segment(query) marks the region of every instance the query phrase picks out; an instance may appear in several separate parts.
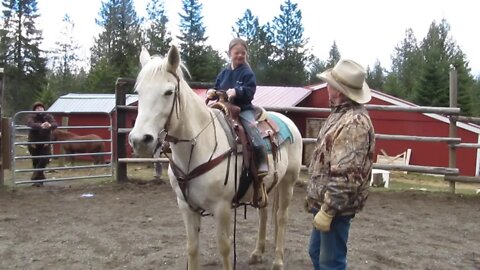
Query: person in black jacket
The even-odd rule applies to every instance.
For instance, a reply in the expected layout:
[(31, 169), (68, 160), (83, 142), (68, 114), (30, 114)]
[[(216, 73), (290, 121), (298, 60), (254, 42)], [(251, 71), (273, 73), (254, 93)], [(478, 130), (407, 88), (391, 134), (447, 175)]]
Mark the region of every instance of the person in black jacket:
[(252, 102), (256, 89), (256, 79), (255, 75), (247, 61), (248, 51), (247, 43), (241, 38), (234, 38), (229, 45), (229, 55), (231, 63), (218, 74), (214, 88), (207, 91), (207, 97), (210, 99), (214, 98), (217, 90), (226, 91), (226, 93), (233, 104), (239, 106), (241, 110), (240, 117), (243, 126), (252, 142), (255, 154), (257, 167), (257, 173), (260, 178), (268, 173), (267, 153), (261, 136), (256, 126), (255, 116)]
[[(31, 110), (39, 112), (30, 116), (27, 122), (27, 126), (31, 128), (28, 135), (28, 142), (46, 142), (51, 141), (51, 131), (57, 127), (57, 123), (51, 114), (45, 113), (45, 105), (40, 102), (35, 102)], [(34, 158), (37, 156), (51, 155), (51, 144), (40, 143), (42, 144), (28, 144), (28, 150), (32, 157), (32, 164), (34, 169), (42, 169), (46, 167), (49, 162), (49, 157)], [(31, 180), (41, 180), (46, 178), (43, 170), (33, 171)], [(44, 184), (41, 181), (33, 185), (40, 186)]]

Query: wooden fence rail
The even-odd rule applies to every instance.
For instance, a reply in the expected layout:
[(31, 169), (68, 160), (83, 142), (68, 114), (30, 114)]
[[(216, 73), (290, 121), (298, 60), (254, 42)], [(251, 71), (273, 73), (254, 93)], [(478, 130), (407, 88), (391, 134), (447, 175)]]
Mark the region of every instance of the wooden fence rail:
[[(480, 123), (480, 118), (472, 117), (467, 117), (459, 115), (461, 111), (457, 106), (456, 71), (450, 71), (450, 72), (450, 107), (401, 106), (391, 105), (365, 105), (368, 110), (406, 112), (429, 113), (439, 114), (448, 116), (450, 120), (449, 137), (438, 137), (418, 136), (387, 134), (376, 134), (376, 139), (381, 140), (398, 140), (405, 141), (438, 142), (447, 143), (449, 147), (449, 167), (439, 167), (408, 165), (386, 164), (375, 163), (372, 168), (388, 170), (414, 172), (443, 175), (445, 180), (449, 182), (452, 193), (455, 191), (455, 182), (476, 183), (480, 183), (480, 177), (471, 177), (459, 176), (459, 170), (456, 166), (456, 148), (480, 148), (480, 144), (472, 143), (462, 143), (461, 138), (457, 138), (456, 121), (462, 121), (476, 123)], [(126, 158), (126, 136), (132, 130), (126, 126), (126, 112), (137, 110), (137, 106), (127, 106), (125, 103), (125, 86), (133, 83), (133, 81), (128, 79), (118, 78), (116, 86), (116, 100), (117, 124), (114, 130), (118, 133), (117, 146), (117, 181), (124, 181), (127, 179), (126, 170), (127, 163), (158, 162), (168, 162), (167, 158)], [(284, 113), (294, 112), (299, 113), (329, 113), (331, 109), (327, 108), (297, 107), (264, 107), (266, 110)], [(312, 144), (316, 142), (316, 138), (303, 138), (303, 144)], [(302, 170), (307, 169), (303, 165)]]

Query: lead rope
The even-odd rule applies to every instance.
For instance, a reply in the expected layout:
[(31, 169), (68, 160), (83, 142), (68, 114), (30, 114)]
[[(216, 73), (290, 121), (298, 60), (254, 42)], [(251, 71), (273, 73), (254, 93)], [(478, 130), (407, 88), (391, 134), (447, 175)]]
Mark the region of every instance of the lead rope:
[[(233, 235), (234, 243), (234, 261), (233, 270), (237, 269), (236, 268), (236, 262), (237, 258), (236, 249), (236, 235), (237, 215), (237, 208), (238, 207), (234, 206), (234, 230)], [(238, 196), (237, 190), (238, 178), (238, 154), (236, 150), (235, 153), (235, 170), (234, 174), (235, 180), (235, 203), (238, 203)]]

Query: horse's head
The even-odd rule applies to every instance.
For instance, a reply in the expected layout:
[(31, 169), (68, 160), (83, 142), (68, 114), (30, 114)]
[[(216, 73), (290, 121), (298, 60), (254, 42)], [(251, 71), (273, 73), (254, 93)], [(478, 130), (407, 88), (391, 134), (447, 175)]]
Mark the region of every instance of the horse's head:
[(129, 135), (129, 142), (137, 156), (151, 156), (158, 142), (159, 133), (163, 130), (171, 129), (171, 120), (175, 115), (179, 105), (180, 99), (179, 89), (183, 76), (181, 69), (179, 49), (172, 45), (165, 60), (157, 56), (151, 57), (146, 49), (143, 47), (140, 57), (140, 62), (142, 67), (136, 81), (135, 90), (138, 94), (138, 114), (133, 128)]

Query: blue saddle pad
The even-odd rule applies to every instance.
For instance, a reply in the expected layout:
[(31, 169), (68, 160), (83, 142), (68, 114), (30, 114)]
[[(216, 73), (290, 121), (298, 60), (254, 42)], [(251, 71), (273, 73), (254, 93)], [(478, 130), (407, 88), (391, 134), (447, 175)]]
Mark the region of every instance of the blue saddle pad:
[[(276, 123), (279, 128), (279, 133), (277, 134), (278, 138), (279, 146), (287, 140), (289, 140), (291, 144), (292, 142), (293, 144), (293, 136), (290, 129), (288, 128), (287, 124), (274, 114), (267, 112), (267, 117)], [(271, 146), (268, 137), (264, 137), (264, 143), (266, 148), (268, 152), (271, 152)]]

